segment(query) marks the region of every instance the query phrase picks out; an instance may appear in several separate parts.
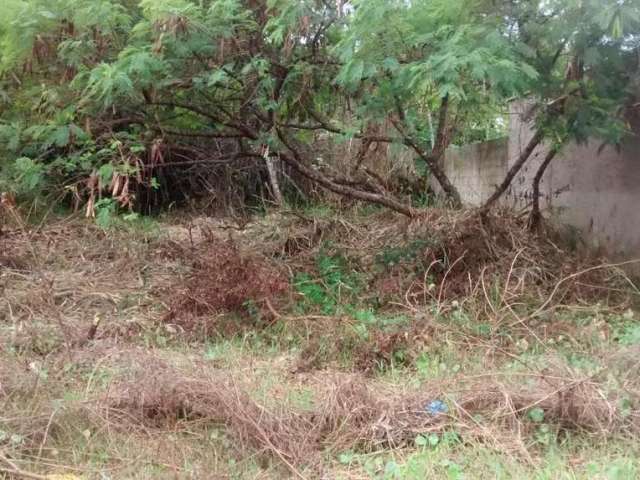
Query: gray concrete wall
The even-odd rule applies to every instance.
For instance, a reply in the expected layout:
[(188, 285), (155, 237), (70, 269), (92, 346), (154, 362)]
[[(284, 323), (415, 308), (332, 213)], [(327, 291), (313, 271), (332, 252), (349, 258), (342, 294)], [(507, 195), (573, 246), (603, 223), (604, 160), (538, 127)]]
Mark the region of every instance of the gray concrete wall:
[[(640, 135), (627, 141), (619, 151), (610, 146), (599, 152), (600, 145), (594, 141), (584, 145), (570, 145), (553, 162), (547, 170), (541, 183), (542, 205), (547, 215), (560, 223), (576, 228), (589, 246), (602, 249), (618, 260), (640, 259)], [(461, 192), (464, 201), (469, 205), (478, 206), (488, 197), (518, 157), (532, 135), (531, 127), (524, 119), (525, 107), (521, 104), (516, 104), (512, 107), (509, 139), (502, 142), (496, 141), (449, 149), (445, 158), (445, 169)], [(518, 208), (527, 208), (531, 203), (531, 184), (538, 167), (547, 152), (546, 146), (534, 151), (534, 157), (515, 179), (503, 203)], [(640, 273), (640, 264), (632, 269)]]
[(445, 172), (460, 191), (463, 202), (469, 205), (479, 205), (491, 195), (495, 189), (495, 185), (501, 182), (508, 167), (508, 143), (505, 139), (467, 145), (460, 147), (451, 147), (446, 153), (444, 168)]

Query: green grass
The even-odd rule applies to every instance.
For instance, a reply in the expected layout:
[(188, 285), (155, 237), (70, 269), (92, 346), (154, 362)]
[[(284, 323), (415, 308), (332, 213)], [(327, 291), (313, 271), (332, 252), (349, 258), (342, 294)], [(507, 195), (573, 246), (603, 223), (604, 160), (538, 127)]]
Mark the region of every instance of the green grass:
[(516, 452), (512, 454), (501, 453), (481, 444), (456, 443), (441, 438), (427, 441), (427, 445), (410, 450), (401, 450), (370, 455), (361, 455), (346, 452), (338, 456), (337, 478), (365, 478), (375, 480), (421, 480), (427, 478), (458, 480), (468, 479), (489, 480), (517, 479), (530, 480), (634, 480), (640, 473), (640, 449), (633, 439), (617, 439), (605, 444), (597, 444), (571, 439), (561, 445), (548, 448), (536, 454), (535, 458), (524, 458)]

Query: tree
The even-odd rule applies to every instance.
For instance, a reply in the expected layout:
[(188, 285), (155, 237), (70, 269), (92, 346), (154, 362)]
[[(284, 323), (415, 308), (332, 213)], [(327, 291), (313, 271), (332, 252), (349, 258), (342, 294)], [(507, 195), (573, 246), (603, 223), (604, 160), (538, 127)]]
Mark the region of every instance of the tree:
[(441, 164), (446, 149), (456, 138), (469, 133), (477, 124), (478, 112), (488, 112), (495, 117), (497, 108), (509, 97), (523, 91), (537, 73), (524, 61), (520, 61), (512, 46), (500, 32), (501, 16), (493, 11), (493, 2), (484, 1), (440, 0), (434, 1), (368, 0), (354, 3), (355, 11), (347, 33), (339, 45), (341, 59), (344, 63), (338, 79), (343, 88), (356, 97), (359, 103), (355, 110), (356, 120), (360, 125), (390, 121), (398, 135), (390, 140), (407, 145), (424, 161), (454, 206), (461, 206), (460, 195), (443, 170)]
[[(272, 0), (266, 1), (217, 0), (209, 2), (178, 0), (127, 2), (101, 2), (89, 0), (50, 3), (38, 0), (16, 2), (17, 18), (4, 23), (2, 32), (5, 81), (15, 78), (15, 95), (26, 94), (23, 83), (40, 81), (48, 97), (66, 97), (75, 107), (68, 110), (63, 124), (55, 123), (61, 107), (54, 106), (45, 114), (31, 120), (38, 124), (38, 132), (23, 129), (24, 109), (15, 109), (18, 124), (12, 124), (5, 115), (5, 142), (16, 154), (31, 160), (30, 165), (46, 168), (49, 178), (56, 162), (77, 173), (84, 165), (98, 181), (89, 183), (92, 191), (114, 182), (115, 175), (129, 179), (151, 183), (150, 172), (164, 167), (166, 158), (173, 155), (204, 157), (206, 152), (217, 151), (212, 161), (221, 163), (242, 160), (268, 168), (274, 159), (283, 161), (290, 169), (335, 192), (384, 205), (411, 216), (411, 209), (366, 185), (327, 175), (314, 169), (300, 146), (309, 138), (305, 131), (317, 104), (338, 104), (341, 99), (333, 81), (339, 69), (330, 52), (347, 21), (343, 9), (329, 2)], [(119, 170), (104, 166), (104, 153), (121, 159)], [(272, 192), (277, 196), (278, 187), (271, 171)], [(60, 127), (75, 134), (58, 135)], [(120, 198), (128, 203), (131, 197), (118, 192)], [(73, 79), (61, 86), (54, 82)], [(84, 145), (75, 141), (82, 134)]]
[(536, 148), (545, 143), (549, 144), (548, 152), (533, 178), (533, 204), (530, 222), (531, 228), (538, 228), (540, 222), (539, 187), (545, 171), (566, 145), (572, 141), (582, 143), (591, 140), (617, 145), (629, 131), (624, 115), (626, 106), (635, 93), (633, 89), (639, 66), (637, 53), (640, 46), (640, 4), (633, 0), (562, 0), (546, 1), (506, 1), (503, 6), (511, 41), (535, 68), (539, 75), (529, 94), (534, 135), (501, 184), (481, 209), (481, 214), (486, 214), (508, 188), (513, 178), (531, 157)]
[[(501, 18), (490, 13), (491, 2), (442, 1), (329, 2), (317, 0), (217, 0), (209, 2), (174, 0), (127, 2), (12, 0), (13, 15), (2, 22), (2, 62), (5, 81), (16, 95), (32, 98), (38, 89), (44, 106), (26, 122), (25, 108), (20, 107), (4, 117), (5, 141), (14, 154), (31, 160), (30, 166), (43, 169), (38, 178), (51, 178), (62, 170), (97, 178), (90, 186), (112, 184), (114, 175), (152, 184), (151, 173), (163, 167), (157, 163), (175, 154), (202, 157), (204, 151), (218, 150), (215, 162), (244, 160), (268, 170), (273, 161), (281, 161), (296, 172), (337, 193), (379, 203), (411, 216), (412, 210), (389, 197), (373, 176), (357, 171), (343, 175), (314, 168), (308, 150), (315, 133), (323, 132), (337, 139), (356, 139), (362, 142), (362, 160), (374, 143), (395, 143), (412, 149), (442, 186), (454, 205), (460, 205), (460, 196), (440, 167), (445, 148), (473, 127), (479, 111), (490, 110), (508, 95), (518, 91), (534, 73), (524, 62), (518, 63), (506, 40), (495, 30)], [(116, 169), (103, 166), (109, 155), (120, 159)], [(271, 171), (271, 190), (277, 199), (278, 183)], [(127, 203), (131, 197), (119, 191), (118, 198)], [(389, 125), (393, 133), (378, 135)], [(36, 124), (36, 129), (25, 128), (26, 123)], [(76, 105), (63, 110), (62, 104)]]

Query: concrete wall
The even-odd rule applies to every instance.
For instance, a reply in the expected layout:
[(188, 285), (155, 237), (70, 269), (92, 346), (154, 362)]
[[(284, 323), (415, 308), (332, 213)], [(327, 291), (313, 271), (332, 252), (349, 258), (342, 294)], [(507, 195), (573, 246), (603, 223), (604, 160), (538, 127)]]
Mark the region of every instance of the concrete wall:
[(508, 168), (508, 143), (506, 139), (466, 145), (462, 147), (451, 147), (446, 153), (444, 170), (454, 184), (459, 189), (463, 202), (470, 205), (479, 205), (491, 195), (495, 189), (495, 185), (502, 181)]
[[(636, 136), (625, 143), (619, 152), (611, 146), (599, 152), (600, 145), (594, 141), (584, 145), (570, 145), (555, 159), (547, 170), (541, 184), (542, 205), (547, 214), (562, 224), (576, 228), (590, 246), (602, 249), (619, 260), (640, 259), (640, 136)], [(491, 193), (518, 157), (532, 135), (531, 126), (524, 120), (525, 106), (516, 103), (512, 108), (509, 139), (502, 142), (496, 141), (449, 149), (445, 158), (445, 169), (461, 192), (464, 201), (470, 205), (480, 205)], [(527, 208), (531, 202), (531, 184), (538, 167), (547, 152), (546, 146), (534, 151), (534, 157), (515, 179), (503, 203), (519, 208)], [(640, 272), (640, 263), (633, 270)]]

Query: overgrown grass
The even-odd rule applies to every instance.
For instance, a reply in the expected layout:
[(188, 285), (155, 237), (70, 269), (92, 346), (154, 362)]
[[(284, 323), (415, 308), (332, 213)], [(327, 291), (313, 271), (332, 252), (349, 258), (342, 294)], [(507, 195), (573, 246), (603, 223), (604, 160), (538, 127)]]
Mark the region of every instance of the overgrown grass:
[[(440, 295), (442, 278), (424, 255), (442, 248), (435, 235), (417, 236), (371, 248), (355, 249), (346, 233), (359, 230), (358, 217), (340, 218), (333, 212), (322, 212), (321, 234), (300, 232), (267, 216), (259, 221), (275, 225), (256, 250), (254, 230), (250, 240), (240, 234), (234, 240), (242, 255), (263, 253), (265, 264), (275, 259), (290, 273), (291, 293), (262, 312), (259, 298), (249, 298), (257, 311), (203, 313), (203, 320), (217, 327), (202, 336), (190, 334), (165, 317), (173, 288), (198, 271), (194, 259), (213, 245), (206, 239), (212, 234), (228, 239), (227, 231), (205, 223), (193, 240), (193, 231), (174, 225), (112, 229), (106, 233), (79, 222), (47, 224), (40, 236), (16, 236), (7, 243), (7, 254), (23, 257), (30, 265), (26, 271), (3, 268), (0, 367), (0, 453), (22, 470), (44, 474), (71, 472), (85, 478), (291, 478), (398, 479), (439, 478), (636, 479), (640, 467), (634, 434), (638, 431), (640, 406), (637, 356), (640, 345), (638, 314), (631, 303), (592, 294), (574, 299), (569, 290), (540, 310), (550, 292), (528, 282), (528, 273), (510, 270), (511, 284), (499, 275), (480, 277), (479, 287), (457, 295)], [(410, 289), (379, 293), (380, 277), (397, 274), (403, 287), (420, 278), (423, 291), (412, 298)], [(270, 246), (274, 238), (306, 238), (292, 254)], [(91, 323), (98, 319), (97, 331), (91, 334)], [(362, 224), (375, 222), (375, 211)]]

